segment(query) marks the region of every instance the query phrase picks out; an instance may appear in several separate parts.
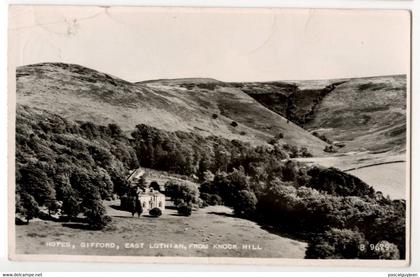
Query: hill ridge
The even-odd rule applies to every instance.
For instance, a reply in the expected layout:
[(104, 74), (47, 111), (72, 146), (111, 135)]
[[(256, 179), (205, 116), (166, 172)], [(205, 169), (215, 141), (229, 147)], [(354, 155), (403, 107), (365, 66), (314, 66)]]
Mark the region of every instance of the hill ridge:
[(41, 63), (17, 68), (16, 76), (17, 80), (17, 103), (43, 109), (60, 115), (68, 119), (90, 121), (100, 124), (116, 123), (126, 130), (130, 130), (136, 125), (141, 123), (169, 131), (179, 130), (193, 132), (207, 136), (212, 135), (249, 142), (255, 145), (267, 144), (269, 140), (280, 133), (284, 136), (281, 143), (305, 147), (317, 155), (323, 155), (322, 150), (326, 144), (295, 124), (288, 124), (286, 119), (263, 106), (251, 97), (236, 88), (222, 82), (218, 83), (198, 84), (199, 87), (190, 88), (179, 86), (170, 86), (157, 84), (131, 83), (120, 78), (75, 64), (53, 63)]

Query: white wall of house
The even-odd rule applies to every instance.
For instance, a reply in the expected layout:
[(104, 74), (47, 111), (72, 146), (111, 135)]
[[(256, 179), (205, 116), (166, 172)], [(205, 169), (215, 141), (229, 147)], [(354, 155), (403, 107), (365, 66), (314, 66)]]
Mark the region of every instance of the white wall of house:
[(165, 210), (165, 196), (162, 194), (140, 194), (139, 198), (143, 209), (143, 212), (146, 212), (153, 208), (157, 207), (158, 208), (163, 211)]

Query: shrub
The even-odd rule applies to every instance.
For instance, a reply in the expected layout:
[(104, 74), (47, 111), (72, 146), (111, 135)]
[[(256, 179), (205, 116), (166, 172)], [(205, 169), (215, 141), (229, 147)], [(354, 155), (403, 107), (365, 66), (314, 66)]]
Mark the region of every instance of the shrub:
[(238, 123), (234, 121), (232, 121), (230, 125), (234, 127), (237, 127), (238, 125)]
[(96, 216), (88, 218), (88, 222), (90, 227), (95, 230), (101, 230), (110, 225), (112, 221), (112, 219), (110, 216), (106, 215), (96, 215)]
[(277, 140), (282, 139), (284, 138), (284, 134), (280, 132), (281, 133), (278, 133), (275, 137)]
[(221, 205), (223, 204), (223, 200), (222, 199), (219, 195), (215, 194), (202, 192), (201, 194), (200, 192), (200, 198), (203, 200), (204, 204), (204, 205), (209, 206)]
[(323, 151), (329, 153), (335, 153), (338, 151), (333, 147), (335, 146), (330, 145), (326, 145)]
[(162, 211), (159, 208), (155, 207), (156, 208), (152, 208), (149, 212), (149, 215), (153, 217), (160, 217), (162, 215)]
[(179, 205), (178, 206), (177, 208), (178, 214), (185, 216), (190, 216), (192, 213), (192, 205), (184, 203), (183, 203)]
[(217, 84), (213, 83), (198, 83), (197, 86), (198, 87), (202, 89), (214, 90), (216, 88)]
[(315, 131), (311, 133), (313, 134), (312, 135), (316, 136), (317, 137), (323, 141), (329, 144), (332, 144), (332, 141), (327, 138), (326, 136)]
[(212, 118), (215, 119), (219, 118), (218, 117), (218, 115), (214, 113), (213, 115), (212, 113)]
[(341, 142), (334, 142), (333, 144), (335, 147), (342, 148), (346, 146), (345, 143)]
[(297, 158), (299, 155), (299, 151), (298, 147), (293, 145), (287, 144), (283, 144), (283, 149), (287, 151), (289, 154), (290, 158)]
[(313, 157), (313, 156), (308, 150), (306, 147), (302, 147), (299, 152), (299, 156), (302, 157)]

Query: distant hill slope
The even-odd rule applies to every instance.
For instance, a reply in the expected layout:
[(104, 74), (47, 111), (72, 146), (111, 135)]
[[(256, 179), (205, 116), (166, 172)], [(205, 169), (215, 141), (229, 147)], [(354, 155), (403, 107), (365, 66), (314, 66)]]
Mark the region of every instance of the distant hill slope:
[(311, 131), (315, 130), (326, 135), (326, 137), (332, 140), (341, 141), (347, 145), (341, 151), (364, 150), (368, 150), (376, 152), (393, 151), (397, 152), (405, 151), (406, 135), (406, 102), (407, 98), (406, 85), (407, 80), (405, 75), (398, 75), (394, 76), (390, 76), (350, 79), (338, 86), (322, 100), (315, 110), (315, 115), (313, 120), (304, 125), (304, 128)]
[(246, 93), (268, 108), (296, 123), (310, 132), (315, 131), (333, 141), (340, 141), (347, 145), (339, 150), (343, 152), (368, 150), (375, 151), (385, 151), (394, 150), (399, 151), (405, 149), (406, 133), (406, 75), (401, 75), (389, 76), (332, 80), (252, 83), (233, 83), (233, 85)]
[[(17, 103), (46, 110), (55, 113), (72, 120), (88, 120), (98, 124), (116, 123), (126, 130), (130, 130), (136, 125), (141, 123), (172, 132), (177, 130), (195, 132), (202, 135), (213, 135), (250, 142), (255, 145), (264, 144), (275, 135), (283, 133), (284, 137), (282, 142), (307, 148), (316, 155), (321, 155), (326, 144), (300, 127), (290, 122), (278, 114), (266, 108), (241, 90), (230, 85), (216, 80), (202, 78), (171, 80), (158, 80), (134, 84), (106, 74), (74, 64), (52, 63), (44, 63), (19, 67), (16, 72), (17, 84)], [(237, 123), (235, 128), (233, 121)]]

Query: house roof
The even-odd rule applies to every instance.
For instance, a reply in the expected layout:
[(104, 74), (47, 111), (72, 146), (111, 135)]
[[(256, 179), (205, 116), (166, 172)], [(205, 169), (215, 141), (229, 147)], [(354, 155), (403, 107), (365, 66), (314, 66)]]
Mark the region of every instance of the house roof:
[(128, 176), (127, 180), (130, 182), (135, 181), (133, 180), (138, 179), (145, 174), (145, 171), (141, 168), (140, 167), (136, 169)]
[(162, 196), (164, 197), (165, 195), (157, 191), (150, 192), (150, 191), (148, 192), (142, 192), (138, 195), (141, 197), (142, 196)]

